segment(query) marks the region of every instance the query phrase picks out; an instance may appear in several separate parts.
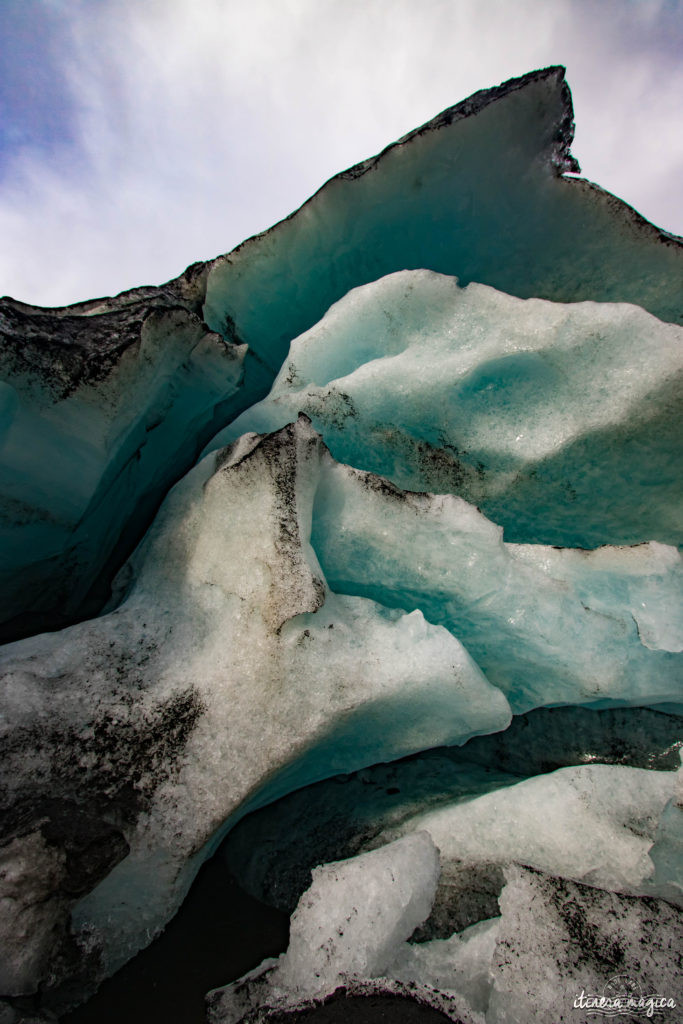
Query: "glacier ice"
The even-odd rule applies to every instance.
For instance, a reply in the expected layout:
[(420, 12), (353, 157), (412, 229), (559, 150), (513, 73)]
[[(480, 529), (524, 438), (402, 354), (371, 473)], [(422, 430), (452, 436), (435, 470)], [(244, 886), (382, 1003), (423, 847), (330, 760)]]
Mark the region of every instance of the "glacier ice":
[(395, 956), (396, 950), (428, 915), (434, 895), (439, 872), (439, 854), (428, 835), (418, 832), (357, 858), (321, 866), (314, 871), (312, 884), (302, 897), (291, 920), (289, 948), (277, 961), (267, 961), (259, 971), (209, 996), (212, 1017), (227, 1024), (237, 1024), (249, 1010), (267, 1002), (271, 1006), (294, 1004), (333, 992), (346, 979), (382, 975)]
[(289, 218), (214, 262), (206, 273), (205, 319), (212, 328), (242, 340), (277, 373), (292, 339), (316, 323), (333, 303), (353, 288), (398, 270), (423, 268), (492, 286), (511, 295), (569, 302), (588, 300), (635, 303), (662, 319), (680, 323), (681, 241), (652, 227), (627, 206), (588, 181), (564, 176), (579, 169), (569, 150), (574, 135), (571, 97), (561, 67), (551, 67), (478, 93), (446, 111), (372, 158), (336, 176)]
[(428, 835), (417, 832), (383, 848), (366, 854), (363, 858), (320, 867), (314, 872), (312, 884), (305, 894), (292, 918), (289, 947), (277, 973), (285, 986), (308, 996), (335, 983), (345, 975), (383, 973), (396, 944), (407, 939), (428, 915), (436, 888), (439, 871), (439, 854)]
[[(8, 570), (1, 576), (0, 623), (6, 641), (100, 612), (112, 577), (147, 528), (165, 491), (190, 468), (199, 450), (220, 427), (268, 392), (294, 338), (313, 326), (349, 290), (405, 268), (458, 276), (462, 286), (475, 281), (521, 298), (634, 303), (665, 321), (680, 322), (681, 241), (647, 223), (625, 204), (591, 183), (565, 174), (579, 169), (569, 150), (574, 133), (571, 98), (562, 67), (550, 67), (480, 92), (444, 112), (374, 157), (336, 176), (289, 218), (211, 262), (193, 265), (172, 282), (50, 311), (7, 299), (0, 301), (0, 434), (7, 449), (0, 452), (0, 551)], [(621, 496), (632, 520), (654, 521), (623, 485)], [(555, 491), (563, 487), (559, 464), (546, 467)], [(598, 456), (613, 457), (616, 440), (607, 433)], [(533, 481), (520, 481), (519, 488), (535, 501)], [(609, 543), (633, 541), (630, 534), (602, 538)], [(576, 474), (569, 487), (580, 490), (584, 477)], [(573, 460), (583, 458), (580, 441)], [(506, 515), (502, 500), (494, 513)]]
[(456, 992), (465, 998), (468, 1006), (476, 1013), (485, 1013), (489, 1004), (492, 984), (491, 967), (500, 933), (500, 919), (494, 918), (478, 922), (446, 939), (437, 939), (423, 943), (405, 943), (396, 950), (394, 958), (386, 972), (390, 977), (415, 985), (428, 985), (439, 991)]
[(201, 319), (160, 296), (143, 300), (132, 294), (128, 303), (53, 311), (0, 299), (0, 630), (4, 640), (64, 624), (98, 610), (108, 595), (107, 582), (121, 561), (121, 551), (136, 543), (164, 494), (196, 456), (213, 431), (216, 417), (238, 411), (245, 350), (209, 331)]
[(272, 431), (304, 411), (339, 461), (388, 477), (405, 490), (459, 493), (504, 527), (506, 539), (580, 547), (656, 540), (676, 544), (680, 538), (682, 406), (683, 328), (662, 322), (635, 306), (591, 302), (563, 304), (534, 299), (523, 301), (476, 283), (460, 289), (455, 279), (424, 270), (396, 273), (353, 291), (331, 308), (317, 325), (295, 340), (267, 398), (241, 415), (211, 442), (221, 446), (249, 430)]
[[(574, 707), (537, 710), (514, 719), (508, 730), (472, 739), (463, 746), (424, 751), (415, 756), (323, 781), (291, 794), (245, 817), (229, 834), (220, 853), (244, 888), (256, 897), (291, 913), (310, 880), (311, 867), (330, 859), (349, 857), (380, 842), (383, 838), (410, 829), (416, 814), (437, 812), (476, 815), (478, 797), (494, 792), (507, 807), (507, 789), (532, 776), (536, 785), (510, 792), (510, 808), (503, 813), (504, 820), (514, 819), (512, 808), (521, 797), (522, 814), (532, 813), (525, 806), (525, 793), (550, 806), (550, 821), (579, 804), (582, 821), (600, 817), (598, 793), (591, 794), (591, 781), (600, 782), (602, 775), (573, 775), (576, 768), (587, 763), (600, 768), (609, 762), (620, 767), (649, 769), (643, 772), (622, 771), (605, 779), (625, 787), (620, 799), (624, 809), (633, 798), (628, 788), (642, 778), (647, 788), (636, 797), (647, 805), (646, 791), (653, 777), (661, 796), (645, 813), (622, 815), (621, 824), (609, 816), (597, 833), (608, 845), (611, 829), (654, 861), (660, 894), (668, 893), (667, 876), (675, 879), (683, 847), (678, 833), (675, 782), (670, 773), (680, 767), (683, 719), (645, 709), (628, 708), (597, 711)], [(497, 893), (503, 883), (495, 849), (487, 850), (487, 834), (481, 833), (482, 857), (466, 866), (454, 855), (450, 867), (444, 863), (439, 896), (427, 931), (445, 937), (497, 911)], [(509, 846), (525, 836), (514, 824), (505, 841)], [(570, 807), (553, 804), (559, 789)], [(546, 776), (562, 766), (573, 771), (555, 776)], [(587, 839), (583, 857), (596, 857)], [(644, 818), (650, 839), (642, 834)], [(637, 833), (629, 835), (629, 820)], [(669, 777), (656, 781), (660, 771)]]
[(608, 967), (637, 972), (636, 951), (645, 942), (640, 983), (674, 985), (674, 945), (680, 932), (682, 823), (678, 752), (681, 743), (680, 362), (681, 244), (596, 186), (573, 177), (571, 101), (562, 68), (548, 68), (473, 96), (367, 161), (333, 179), (287, 220), (214, 261), (196, 265), (170, 283), (50, 311), (0, 300), (0, 634), (11, 642), (1, 648), (0, 1018), (61, 1013), (156, 935), (181, 903), (202, 861), (218, 848), (249, 889), (294, 910), (290, 951), (211, 999), (213, 1019), (264, 1020), (269, 999), (280, 1007), (319, 999), (341, 982), (355, 992), (410, 995), (467, 1024), (562, 1018), (567, 985), (609, 985)]
[[(443, 743), (461, 743), (475, 733), (505, 728), (511, 718), (507, 699), (489, 683), (453, 635), (414, 612), (404, 614), (359, 597), (330, 594), (307, 538), (321, 454), (319, 436), (303, 421), (266, 438), (248, 437), (232, 448), (207, 457), (174, 490), (120, 582), (127, 595), (120, 607), (99, 619), (6, 646), (2, 653), (3, 694), (1, 704), (6, 770), (2, 803), (11, 808), (18, 843), (33, 843), (50, 808), (40, 809), (40, 793), (51, 792), (76, 805), (90, 803), (91, 828), (102, 830), (114, 814), (122, 860), (100, 864), (104, 880), (79, 902), (55, 897), (49, 935), (58, 946), (69, 909), (76, 928), (98, 943), (102, 961), (111, 966), (132, 953), (177, 910), (208, 842), (233, 814), (318, 778)], [(56, 832), (49, 851), (56, 864), (70, 836)], [(36, 974), (15, 979), (16, 994), (37, 983)], [(78, 876), (68, 883), (77, 896), (83, 880)], [(9, 924), (4, 938), (9, 949), (14, 942)]]
[(526, 1024), (530, 1019), (543, 1024), (554, 1024), (563, 1015), (570, 1020), (581, 1007), (580, 995), (631, 993), (644, 1000), (636, 1020), (647, 1014), (647, 997), (661, 996), (664, 1000), (664, 1019), (674, 1019), (681, 1002), (680, 954), (682, 933), (679, 913), (663, 900), (639, 900), (536, 873), (519, 865), (507, 869), (507, 883), (502, 893), (499, 944), (493, 958), (494, 979), (486, 1017), (487, 1024)]
[[(396, 991), (391, 982), (402, 983), (455, 1022), (470, 1024), (548, 1024), (572, 1019), (571, 1010), (581, 1006), (581, 995), (609, 993), (616, 981), (642, 998), (664, 997), (664, 1007), (675, 1008), (680, 998), (680, 940), (683, 934), (679, 913), (662, 899), (641, 900), (566, 880), (514, 863), (506, 866), (498, 916), (473, 925), (445, 939), (416, 944), (405, 941), (407, 929), (395, 928), (393, 911), (406, 884), (404, 843), (411, 838), (422, 860), (412, 867), (412, 884), (426, 900), (438, 874), (438, 857), (434, 877), (426, 887), (423, 880), (434, 863), (424, 847), (425, 832), (418, 832), (368, 853), (317, 869), (311, 888), (303, 896), (292, 919), (293, 937), (288, 950), (279, 960), (268, 960), (245, 977), (208, 995), (210, 1024), (236, 1024), (277, 1019), (279, 1009), (297, 1010), (334, 991), (341, 981), (352, 990), (365, 980), (372, 983), (365, 991)], [(362, 947), (349, 955), (346, 943), (348, 922), (363, 922)], [(304, 935), (308, 956), (289, 965)], [(341, 971), (327, 970), (331, 952)]]
[(680, 772), (661, 772), (614, 765), (595, 764), (564, 768), (525, 779), (440, 755), (362, 774), (360, 784), (347, 787), (331, 780), (261, 811), (253, 825), (243, 821), (226, 843), (226, 854), (232, 868), (250, 892), (286, 908), (295, 902), (307, 878), (306, 866), (324, 859), (330, 850), (352, 853), (374, 848), (417, 830), (428, 832), (441, 852), (442, 873), (436, 916), (424, 934), (449, 934), (494, 913), (504, 866), (520, 862), (552, 875), (627, 894), (662, 897), (683, 907), (680, 875), (675, 885), (675, 864), (683, 855), (679, 819), (673, 819), (682, 794)]
[[(659, 650), (653, 633), (644, 645), (632, 617), (640, 582), (657, 575), (662, 593), (675, 592), (678, 562), (660, 545), (638, 547), (632, 560), (603, 552), (597, 570), (589, 558), (559, 582), (538, 562), (521, 560), (502, 543), (499, 529), (460, 498), (402, 493), (382, 479), (334, 463), (305, 416), (270, 435), (246, 434), (230, 447), (208, 455), (171, 493), (145, 539), (117, 579), (117, 606), (99, 619), (9, 645), (1, 652), (6, 779), (3, 803), (10, 808), (16, 861), (39, 836), (46, 819), (54, 825), (49, 853), (55, 867), (63, 859), (68, 837), (52, 807), (41, 807), (41, 794), (52, 793), (66, 806), (89, 805), (84, 838), (113, 831), (116, 840), (85, 882), (77, 857), (66, 887), (54, 897), (32, 972), (17, 973), (11, 994), (31, 990), (64, 938), (67, 921), (110, 970), (137, 949), (175, 911), (202, 859), (245, 811), (326, 776), (507, 728), (512, 712), (550, 703), (672, 703), (679, 694), (669, 651)], [(391, 585), (391, 571), (409, 582), (414, 571), (444, 609), (461, 603), (460, 617), (433, 623), (434, 603), (402, 610), (361, 593), (335, 593), (317, 556), (341, 542), (364, 545), (364, 570)], [(344, 559), (348, 571), (360, 564), (358, 554)], [(36, 902), (29, 886), (22, 914)], [(666, 775), (646, 772), (661, 789)], [(618, 586), (606, 586), (604, 574), (612, 572)], [(13, 928), (8, 924), (4, 939), (11, 949)], [(342, 498), (329, 495), (330, 486), (342, 487)], [(454, 582), (466, 590), (447, 595)], [(490, 659), (480, 653), (486, 636)], [(467, 651), (476, 651), (483, 672)], [(388, 543), (394, 568), (387, 568)], [(585, 656), (577, 666), (577, 645)]]
[(442, 859), (457, 862), (458, 867), (479, 863), (523, 863), (557, 877), (570, 878), (610, 890), (638, 895), (659, 895), (650, 852), (656, 839), (657, 827), (668, 804), (677, 796), (677, 774), (595, 764), (563, 769), (520, 782), (501, 791), (485, 793), (475, 799), (419, 813), (409, 826), (428, 831), (441, 851)]
[[(553, 547), (504, 543), (501, 530), (458, 496), (404, 493), (363, 472), (326, 460), (315, 500), (312, 541), (329, 584), (337, 592), (359, 593), (390, 606), (421, 609), (429, 620), (444, 625), (459, 638), (493, 684), (505, 693), (515, 714), (534, 707), (570, 703), (606, 707), (617, 702), (631, 704), (680, 704), (681, 685), (677, 630), (663, 625), (657, 634), (648, 632), (650, 602), (680, 609), (681, 559), (675, 548), (646, 543), (625, 551), (575, 552), (572, 559)], [(642, 635), (637, 624), (643, 614)]]

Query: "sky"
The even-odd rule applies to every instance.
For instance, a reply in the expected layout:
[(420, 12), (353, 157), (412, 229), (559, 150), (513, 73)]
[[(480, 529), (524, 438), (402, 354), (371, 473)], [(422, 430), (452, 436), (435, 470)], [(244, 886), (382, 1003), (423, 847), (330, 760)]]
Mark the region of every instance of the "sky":
[(171, 279), (193, 261), (210, 259), (288, 215), (332, 175), (365, 158), (473, 92), (541, 66), (564, 63), (574, 100), (577, 129), (573, 149), (585, 176), (620, 196), (660, 227), (683, 235), (683, 0), (0, 0), (0, 293), (38, 304), (57, 305)]

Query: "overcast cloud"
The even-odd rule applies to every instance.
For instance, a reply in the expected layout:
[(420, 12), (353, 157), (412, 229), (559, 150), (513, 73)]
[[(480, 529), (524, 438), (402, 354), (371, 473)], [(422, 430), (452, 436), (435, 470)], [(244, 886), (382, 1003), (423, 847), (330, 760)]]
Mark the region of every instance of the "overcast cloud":
[(333, 174), (380, 150), (388, 143), (474, 91), (547, 64), (565, 63), (575, 105), (577, 131), (574, 149), (585, 176), (621, 196), (661, 227), (683, 234), (683, 2), (659, 0), (362, 0), (1, 0), (3, 66), (0, 75), (0, 291), (30, 302), (59, 304), (171, 278), (195, 260), (212, 258), (288, 214)]

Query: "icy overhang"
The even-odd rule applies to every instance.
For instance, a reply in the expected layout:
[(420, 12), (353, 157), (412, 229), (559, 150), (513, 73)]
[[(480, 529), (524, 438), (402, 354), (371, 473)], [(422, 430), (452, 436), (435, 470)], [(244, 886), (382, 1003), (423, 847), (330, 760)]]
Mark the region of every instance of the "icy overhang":
[(681, 322), (682, 243), (644, 220), (626, 204), (588, 181), (563, 175), (580, 170), (569, 150), (573, 137), (573, 109), (563, 67), (549, 67), (480, 92), (444, 112), (372, 158), (336, 176), (289, 218), (216, 261), (208, 270), (204, 316), (213, 329), (245, 342), (277, 371), (291, 339), (315, 323), (327, 308), (352, 288), (400, 269), (425, 268), (458, 276), (462, 285), (475, 280), (520, 297), (540, 297), (563, 302), (585, 300), (633, 302), (665, 320)]

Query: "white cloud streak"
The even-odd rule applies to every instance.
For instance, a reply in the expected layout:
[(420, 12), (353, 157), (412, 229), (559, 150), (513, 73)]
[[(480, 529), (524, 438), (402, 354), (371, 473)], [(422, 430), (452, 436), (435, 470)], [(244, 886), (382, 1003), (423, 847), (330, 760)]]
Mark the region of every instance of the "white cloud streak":
[(666, 229), (683, 233), (683, 112), (683, 68), (678, 57), (683, 39), (683, 7), (664, 0), (421, 0), (296, 0), (42, 0), (60, 16), (61, 31), (53, 49), (74, 100), (76, 145), (66, 145), (51, 158), (24, 149), (11, 163), (0, 194), (0, 290), (27, 301), (57, 304), (170, 278), (194, 260), (212, 258), (289, 213), (331, 175), (365, 157), (472, 92), (542, 65), (566, 63), (577, 115), (576, 153), (585, 175), (619, 195)]

